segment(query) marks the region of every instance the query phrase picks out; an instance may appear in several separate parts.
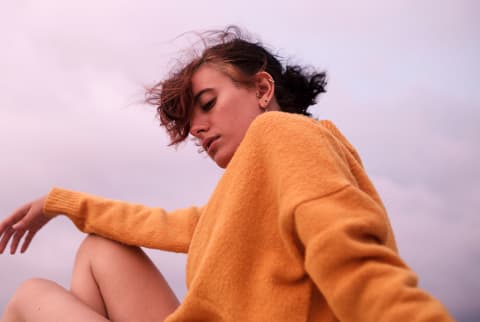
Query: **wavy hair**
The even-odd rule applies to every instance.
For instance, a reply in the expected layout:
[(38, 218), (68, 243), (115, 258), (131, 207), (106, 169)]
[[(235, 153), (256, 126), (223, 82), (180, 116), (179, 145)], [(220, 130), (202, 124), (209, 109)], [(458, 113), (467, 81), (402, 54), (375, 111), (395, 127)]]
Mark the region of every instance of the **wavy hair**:
[(278, 56), (271, 53), (259, 42), (251, 41), (237, 26), (229, 26), (224, 30), (207, 32), (200, 35), (204, 48), (200, 55), (192, 59), (187, 64), (179, 64), (166, 79), (146, 89), (145, 101), (156, 107), (158, 117), (161, 125), (165, 127), (171, 139), (170, 145), (174, 145), (183, 141), (188, 137), (190, 129), (190, 119), (193, 107), (193, 97), (191, 79), (194, 73), (204, 64), (209, 63), (221, 70), (240, 86), (254, 86), (254, 76), (261, 71), (265, 71), (272, 76), (275, 86), (275, 97), (282, 111), (310, 116), (312, 115), (307, 111), (308, 107), (315, 104), (319, 94), (326, 92), (327, 81), (325, 72), (318, 72), (309, 68), (296, 65), (289, 65), (283, 66)]

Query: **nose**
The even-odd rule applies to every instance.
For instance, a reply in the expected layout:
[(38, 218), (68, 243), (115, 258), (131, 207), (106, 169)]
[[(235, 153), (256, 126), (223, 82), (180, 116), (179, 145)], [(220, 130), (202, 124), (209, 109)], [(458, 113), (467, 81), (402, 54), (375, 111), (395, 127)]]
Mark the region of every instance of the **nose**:
[(195, 137), (199, 138), (202, 134), (203, 133), (208, 131), (209, 129), (209, 124), (205, 116), (201, 115), (201, 113), (194, 113), (192, 116), (190, 123), (190, 134)]

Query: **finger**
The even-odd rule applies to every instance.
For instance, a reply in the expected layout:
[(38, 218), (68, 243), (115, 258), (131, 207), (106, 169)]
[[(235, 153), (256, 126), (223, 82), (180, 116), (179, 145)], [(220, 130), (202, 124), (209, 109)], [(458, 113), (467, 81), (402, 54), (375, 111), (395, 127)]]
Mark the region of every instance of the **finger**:
[(24, 217), (28, 212), (30, 208), (30, 204), (27, 204), (16, 210), (11, 214), (4, 219), (0, 224), (0, 236), (10, 227), (12, 226)]
[(27, 216), (31, 209), (31, 204), (27, 204), (23, 206), (15, 211), (11, 216), (11, 224), (14, 229), (18, 229), (20, 227), (16, 227), (22, 222), (22, 218), (23, 219)]
[(21, 248), (21, 253), (24, 253), (28, 248), (32, 240), (36, 233), (36, 231), (29, 231), (23, 242), (23, 244)]
[(10, 245), (10, 254), (15, 254), (19, 243), (26, 231), (23, 229), (21, 230), (16, 230), (16, 232), (14, 234), (12, 241)]
[(29, 225), (28, 220), (28, 214), (27, 214), (17, 222), (16, 223), (12, 225), (12, 229), (16, 231), (19, 231), (28, 229), (27, 225), (28, 226)]
[(1, 222), (0, 223), (0, 236), (2, 236), (4, 232), (9, 225), (5, 222), (7, 221), (5, 220)]
[(6, 218), (0, 223), (0, 236), (1, 236), (9, 229), (7, 228), (11, 228), (12, 224), (12, 216), (10, 216)]
[(1, 255), (4, 251), (11, 237), (14, 232), (14, 231), (9, 225), (5, 231), (0, 242), (0, 253)]

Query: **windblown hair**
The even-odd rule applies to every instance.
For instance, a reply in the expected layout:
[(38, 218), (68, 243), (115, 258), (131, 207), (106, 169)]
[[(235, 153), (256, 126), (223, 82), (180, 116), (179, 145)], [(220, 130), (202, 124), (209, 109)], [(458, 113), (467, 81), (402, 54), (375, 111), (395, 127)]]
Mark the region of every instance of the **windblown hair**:
[(240, 86), (254, 87), (255, 74), (263, 70), (272, 76), (275, 86), (275, 97), (282, 111), (312, 116), (307, 110), (309, 106), (316, 104), (317, 95), (325, 92), (326, 82), (326, 72), (317, 72), (305, 67), (296, 65), (284, 67), (277, 56), (272, 54), (259, 42), (250, 41), (237, 26), (229, 26), (225, 30), (208, 32), (201, 35), (204, 47), (203, 52), (186, 64), (182, 64), (172, 71), (168, 78), (147, 89), (145, 102), (155, 106), (161, 125), (165, 127), (171, 139), (171, 145), (177, 144), (187, 139), (190, 129), (190, 119), (193, 107), (193, 96), (191, 80), (194, 73), (204, 64), (208, 63), (218, 68)]

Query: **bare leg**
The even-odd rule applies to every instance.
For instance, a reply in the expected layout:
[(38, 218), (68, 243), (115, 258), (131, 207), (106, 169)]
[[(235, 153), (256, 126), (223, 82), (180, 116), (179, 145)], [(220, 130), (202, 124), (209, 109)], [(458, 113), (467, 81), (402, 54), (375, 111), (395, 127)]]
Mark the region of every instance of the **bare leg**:
[(114, 321), (161, 321), (177, 307), (179, 303), (173, 292), (161, 274), (145, 253), (140, 248), (128, 246), (100, 237), (92, 235), (86, 238), (79, 249), (75, 263), (72, 280), (71, 291), (74, 295), (98, 313)]
[(39, 279), (32, 279), (23, 283), (19, 288), (7, 306), (1, 321), (4, 322), (23, 322), (27, 321), (46, 322), (56, 321), (71, 322), (89, 321), (92, 322), (107, 322), (108, 320), (91, 309), (62, 287), (50, 281)]
[(1, 322), (36, 321), (40, 322), (63, 321), (69, 322), (80, 321), (104, 322), (108, 319), (117, 322), (127, 321), (131, 322), (140, 321), (161, 321), (178, 306), (179, 302), (161, 274), (140, 248), (127, 246), (96, 236), (88, 236), (82, 244), (78, 252), (73, 273), (71, 293), (56, 284), (45, 280), (36, 279), (28, 281), (21, 286), (8, 305), (2, 318)]

